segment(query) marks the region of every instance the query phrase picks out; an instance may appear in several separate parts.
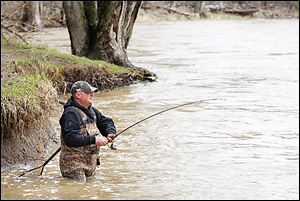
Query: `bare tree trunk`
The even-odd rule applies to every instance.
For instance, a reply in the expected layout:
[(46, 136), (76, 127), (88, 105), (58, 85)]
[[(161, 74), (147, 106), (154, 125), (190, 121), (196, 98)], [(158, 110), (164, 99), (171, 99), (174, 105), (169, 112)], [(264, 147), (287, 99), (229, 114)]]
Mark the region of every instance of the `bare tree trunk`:
[(97, 1), (97, 5), (94, 1), (64, 1), (63, 6), (66, 14), (67, 24), (71, 41), (72, 51), (73, 54), (81, 56), (85, 56), (92, 59), (100, 59), (119, 65), (131, 67), (135, 67), (128, 59), (126, 50), (132, 33), (133, 28), (137, 15), (142, 3), (141, 1)]
[(21, 21), (22, 21), (22, 25), (28, 29), (41, 28), (42, 24), (41, 25), (40, 10), (40, 2), (38, 1), (25, 1), (24, 4), (23, 11), (23, 15)]
[(41, 28), (41, 23), (40, 8), (40, 3), (42, 2), (38, 1), (32, 1), (33, 13), (34, 18), (33, 22), (33, 26), (39, 28)]
[(83, 3), (82, 1), (63, 1), (63, 7), (65, 11), (66, 16), (66, 20), (71, 43), (72, 54), (80, 56), (84, 56), (88, 53), (89, 47), (89, 42), (90, 34), (89, 27), (87, 19), (85, 15)]
[(32, 21), (33, 21), (33, 18), (31, 10), (33, 9), (31, 9), (31, 5), (30, 1), (24, 1), (23, 10), (21, 21), (22, 21), (22, 25), (26, 26), (25, 25), (25, 23)]
[(202, 1), (190, 1), (193, 7), (193, 12), (196, 13), (200, 13), (201, 11)]

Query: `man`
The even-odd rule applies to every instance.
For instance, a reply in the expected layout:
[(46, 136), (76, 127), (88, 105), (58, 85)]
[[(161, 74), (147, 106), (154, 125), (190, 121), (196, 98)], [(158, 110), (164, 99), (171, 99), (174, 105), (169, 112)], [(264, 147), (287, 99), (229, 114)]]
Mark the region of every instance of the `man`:
[(113, 141), (116, 136), (116, 128), (112, 119), (109, 118), (102, 115), (96, 108), (92, 107), (92, 103), (93, 93), (98, 91), (98, 89), (91, 86), (88, 82), (82, 81), (77, 81), (72, 85), (71, 90), (72, 96), (64, 106), (64, 111), (60, 119), (61, 133), (61, 140), (60, 169), (63, 176), (85, 182), (87, 177), (94, 176), (97, 162), (97, 156), (99, 152), (100, 146), (104, 146)]

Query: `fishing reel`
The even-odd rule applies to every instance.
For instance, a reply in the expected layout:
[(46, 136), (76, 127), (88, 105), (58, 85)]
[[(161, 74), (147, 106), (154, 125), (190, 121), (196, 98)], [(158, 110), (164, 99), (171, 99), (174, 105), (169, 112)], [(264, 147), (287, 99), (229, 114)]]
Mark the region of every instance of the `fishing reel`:
[(113, 150), (117, 150), (117, 145), (113, 140), (112, 142), (109, 146), (108, 144), (108, 147)]

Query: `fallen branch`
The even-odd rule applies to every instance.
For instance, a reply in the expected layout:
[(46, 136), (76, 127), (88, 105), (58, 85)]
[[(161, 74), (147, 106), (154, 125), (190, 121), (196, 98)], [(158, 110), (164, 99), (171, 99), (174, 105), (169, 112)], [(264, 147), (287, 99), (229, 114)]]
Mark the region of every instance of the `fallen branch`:
[(9, 27), (11, 26), (6, 26), (2, 24), (1, 25), (1, 30), (2, 28), (15, 35), (21, 39), (21, 40), (27, 44), (29, 43), (19, 34), (15, 31), (10, 29)]
[(181, 12), (177, 10), (165, 7), (160, 6), (156, 6), (154, 5), (150, 7), (148, 6), (143, 6), (143, 9), (157, 9), (155, 8), (167, 10), (168, 12), (172, 12), (178, 14), (186, 16), (188, 16), (188, 17), (192, 15), (190, 14)]
[(254, 13), (260, 11), (257, 9), (241, 10), (236, 10), (228, 9), (223, 11), (224, 13), (237, 14), (242, 16), (246, 16), (248, 15), (253, 16)]

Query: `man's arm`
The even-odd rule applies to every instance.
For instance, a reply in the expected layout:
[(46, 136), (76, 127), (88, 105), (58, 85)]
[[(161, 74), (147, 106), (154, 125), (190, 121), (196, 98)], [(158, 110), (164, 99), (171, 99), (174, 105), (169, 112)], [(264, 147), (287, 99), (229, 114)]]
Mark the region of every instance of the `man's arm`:
[(93, 108), (96, 114), (97, 120), (97, 126), (99, 130), (103, 136), (108, 137), (109, 134), (116, 134), (116, 128), (112, 119), (103, 115), (95, 108)]

